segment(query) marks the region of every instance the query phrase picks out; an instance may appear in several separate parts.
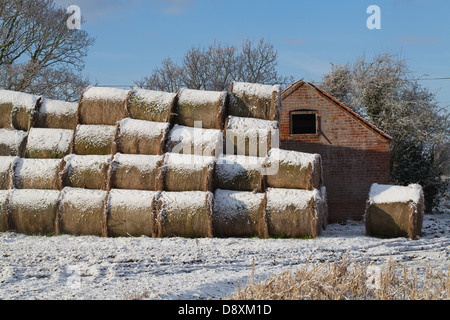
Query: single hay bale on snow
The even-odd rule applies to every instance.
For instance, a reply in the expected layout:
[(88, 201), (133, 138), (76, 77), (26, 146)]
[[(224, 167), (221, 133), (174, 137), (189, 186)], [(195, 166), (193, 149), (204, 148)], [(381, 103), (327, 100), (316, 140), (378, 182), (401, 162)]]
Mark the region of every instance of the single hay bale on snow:
[(0, 232), (5, 232), (10, 231), (9, 222), (9, 201), (12, 190), (0, 190)]
[(110, 188), (119, 189), (150, 190), (155, 191), (162, 190), (163, 185), (162, 168), (163, 160), (164, 156), (160, 155), (145, 155), (125, 154), (117, 153), (114, 157), (111, 165), (110, 182)]
[(266, 205), (268, 224), (269, 235), (275, 237), (291, 237), (295, 238), (308, 237), (317, 237), (320, 233), (323, 226), (323, 219), (320, 215), (324, 212), (321, 210), (322, 202), (320, 191), (316, 189), (312, 190), (269, 188), (266, 193), (267, 199), (267, 205)]
[(16, 162), (20, 159), (19, 157), (7, 156), (0, 156), (0, 190), (5, 190), (14, 188), (13, 187), (13, 177), (14, 171), (13, 169)]
[(27, 142), (27, 134), (25, 131), (17, 130), (0, 129), (0, 156), (18, 156), (20, 157), (24, 155)]
[(148, 90), (139, 88), (134, 88), (131, 93), (128, 108), (129, 116), (134, 119), (156, 122), (164, 122), (168, 123), (171, 122), (172, 114), (176, 101), (177, 94), (159, 91)]
[(74, 130), (77, 124), (77, 117), (78, 103), (74, 102), (68, 102), (43, 98), (40, 104), (39, 110), (35, 117), (34, 122), (34, 127), (43, 128), (63, 129), (67, 129)]
[(60, 173), (61, 159), (27, 159), (19, 158), (14, 165), (14, 175), (13, 180), (14, 188), (19, 189), (33, 189), (54, 190), (58, 190), (61, 188), (60, 177)]
[(105, 206), (107, 194), (107, 191), (99, 190), (92, 190), (67, 187), (61, 191), (61, 200), (56, 222), (56, 234), (82, 235), (103, 236), (107, 236), (107, 231), (105, 211)]
[(35, 234), (46, 235), (55, 233), (55, 222), (58, 210), (60, 198), (60, 191), (52, 190), (44, 190), (34, 189), (22, 190), (14, 189), (11, 195), (9, 206), (10, 210), (10, 228), (18, 233), (29, 234)]
[(59, 129), (37, 128), (31, 128), (29, 132), (28, 138), (25, 151), (25, 157), (30, 158), (51, 159), (61, 159), (70, 153), (71, 149), (71, 144), (73, 139), (74, 131), (67, 129)]
[(220, 155), (217, 159), (214, 174), (214, 188), (218, 189), (248, 191), (253, 191), (260, 192), (264, 190), (265, 186), (265, 178), (262, 174), (262, 168), (265, 158), (234, 155)]
[(173, 192), (169, 192), (163, 191), (157, 201), (156, 210), (156, 228), (158, 237), (182, 237), (189, 238), (212, 237), (212, 226), (211, 219), (213, 194), (210, 192), (195, 191)]
[(128, 154), (135, 154), (158, 155), (163, 154), (166, 140), (170, 127), (170, 123), (154, 122), (143, 120), (138, 120), (127, 118), (118, 123), (117, 144), (117, 152)]
[(264, 163), (267, 185), (274, 188), (299, 189), (313, 190), (314, 189), (319, 189), (323, 186), (322, 177), (322, 173), (321, 156), (318, 154), (305, 153), (274, 148), (269, 151)]
[(108, 236), (116, 237), (133, 236), (144, 236), (155, 237), (155, 202), (159, 194), (157, 191), (125, 190), (111, 189), (109, 193), (106, 208)]
[(89, 189), (95, 189), (106, 190), (108, 186), (108, 173), (111, 162), (111, 156), (87, 155), (79, 156), (81, 155), (71, 155), (65, 157), (61, 164), (62, 171), (61, 172), (61, 181), (62, 187), (84, 188)]
[(20, 92), (5, 90), (0, 90), (0, 128), (14, 129), (19, 130), (28, 131), (31, 127), (34, 120), (33, 120), (41, 98), (31, 94)]
[(214, 200), (212, 220), (213, 232), (214, 236), (225, 237), (240, 237), (257, 236), (265, 238), (268, 237), (268, 229), (266, 212), (265, 207), (265, 193), (255, 193), (247, 191), (237, 191), (217, 189), (214, 194)]
[(114, 88), (96, 87), (91, 86), (86, 88), (81, 97), (80, 100), (78, 112), (78, 124), (95, 125), (115, 125), (116, 122), (128, 117), (127, 105), (129, 97), (130, 91), (121, 89)]
[(75, 132), (73, 148), (73, 153), (80, 155), (109, 155), (115, 153), (116, 147), (115, 141), (117, 126), (101, 125), (78, 125)]
[(226, 91), (209, 91), (189, 89), (184, 88), (180, 90), (178, 101), (175, 108), (176, 118), (176, 123), (185, 126), (194, 127), (196, 121), (201, 121), (202, 128), (209, 129), (215, 129), (222, 130), (226, 111), (225, 108), (227, 101), (228, 95)]
[(370, 191), (365, 214), (365, 226), (367, 235), (384, 238), (397, 237), (408, 237), (414, 239), (421, 235), (422, 226), (424, 211), (424, 197), (422, 187), (417, 184), (412, 184), (408, 186), (399, 186), (372, 184)]

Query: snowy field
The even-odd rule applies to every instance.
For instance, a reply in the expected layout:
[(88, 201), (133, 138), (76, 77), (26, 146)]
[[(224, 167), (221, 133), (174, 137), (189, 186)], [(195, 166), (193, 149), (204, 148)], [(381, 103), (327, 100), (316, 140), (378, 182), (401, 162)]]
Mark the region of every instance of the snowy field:
[(364, 223), (351, 221), (344, 224), (331, 224), (318, 239), (243, 239), (239, 238), (219, 239), (189, 239), (175, 238), (155, 239), (143, 237), (137, 238), (109, 238), (64, 236), (48, 237), (27, 236), (13, 233), (0, 233), (0, 299), (129, 299), (135, 297), (144, 297), (148, 299), (184, 300), (215, 299), (229, 295), (241, 284), (245, 284), (249, 280), (254, 262), (256, 278), (264, 278), (287, 269), (295, 269), (306, 262), (315, 263), (334, 261), (348, 252), (352, 261), (365, 261), (380, 265), (390, 258), (420, 270), (429, 265), (446, 270), (450, 265), (450, 214), (425, 215), (422, 239), (412, 240), (403, 238), (379, 239), (365, 236)]

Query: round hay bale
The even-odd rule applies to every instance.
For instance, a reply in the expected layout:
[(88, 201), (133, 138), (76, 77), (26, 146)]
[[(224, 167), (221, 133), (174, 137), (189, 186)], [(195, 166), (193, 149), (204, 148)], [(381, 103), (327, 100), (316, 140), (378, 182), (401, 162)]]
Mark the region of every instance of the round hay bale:
[(157, 191), (128, 190), (110, 189), (106, 208), (107, 212), (107, 224), (108, 236), (116, 237), (133, 236), (144, 236), (155, 237), (155, 211), (155, 202), (159, 194)]
[(234, 191), (217, 189), (214, 194), (214, 200), (212, 220), (213, 232), (214, 236), (225, 237), (241, 237), (258, 236), (264, 238), (268, 237), (268, 230), (265, 206), (265, 193), (256, 193), (245, 191)]
[(19, 130), (14, 130), (0, 129), (0, 156), (19, 156), (19, 157), (23, 156), (27, 142), (27, 133), (23, 131)]
[(195, 128), (177, 125), (175, 125), (170, 132), (166, 146), (166, 151), (173, 153), (192, 154), (204, 156), (217, 156), (223, 153), (223, 135), (220, 130), (210, 129)]
[(56, 234), (82, 235), (103, 236), (107, 236), (107, 231), (105, 209), (107, 191), (99, 190), (92, 190), (67, 187), (61, 191), (61, 200), (56, 223)]
[(68, 102), (49, 99), (43, 98), (40, 106), (39, 111), (36, 115), (35, 120), (34, 127), (45, 128), (62, 129), (66, 129), (75, 130), (77, 123), (77, 117), (78, 103), (74, 102)]
[(318, 154), (313, 154), (284, 150), (274, 148), (270, 150), (270, 151), (265, 160), (264, 169), (266, 175), (267, 185), (274, 188), (299, 189), (305, 189), (310, 190), (322, 188), (322, 173), (321, 156)]
[(157, 237), (182, 237), (189, 238), (212, 237), (212, 226), (211, 219), (213, 194), (210, 192), (195, 191), (175, 192), (169, 192), (163, 191), (157, 201), (156, 214)]
[(135, 120), (130, 118), (126, 118), (119, 122), (118, 126), (117, 143), (117, 152), (128, 154), (135, 154), (158, 155), (163, 154), (166, 138), (170, 128), (170, 123), (152, 122), (144, 120)]
[(225, 107), (228, 97), (227, 91), (209, 91), (189, 89), (184, 88), (180, 90), (178, 101), (175, 108), (176, 118), (176, 124), (192, 127), (194, 127), (196, 121), (202, 122), (202, 127), (206, 129), (215, 129), (222, 130), (223, 128), (225, 113)]
[(83, 93), (80, 99), (78, 114), (78, 124), (95, 125), (115, 125), (116, 122), (128, 117), (127, 104), (130, 91), (121, 89), (113, 88), (97, 87), (89, 86)]
[(164, 165), (163, 169), (164, 175), (164, 191), (211, 191), (212, 189), (215, 161), (215, 157), (207, 156), (190, 155), (171, 153), (166, 153), (164, 160)]
[(108, 173), (111, 160), (111, 156), (86, 155), (82, 156), (73, 154), (65, 157), (61, 164), (62, 169), (61, 174), (61, 182), (62, 186), (77, 188), (96, 189), (106, 190), (108, 186)]
[(13, 168), (15, 163), (20, 159), (19, 157), (5, 156), (0, 156), (0, 190), (5, 190), (13, 188)]
[(31, 94), (6, 90), (0, 90), (0, 128), (14, 129), (19, 130), (28, 131), (31, 127), (37, 109), (41, 98)]
[(10, 210), (10, 227), (18, 233), (29, 234), (49, 235), (55, 233), (55, 222), (60, 199), (60, 191), (52, 190), (42, 190), (34, 189), (22, 190), (14, 189), (11, 195), (9, 206)]
[(150, 190), (155, 191), (162, 190), (163, 185), (162, 168), (163, 160), (164, 156), (160, 155), (133, 155), (117, 153), (114, 157), (111, 167), (110, 184), (110, 188), (119, 189)]
[(69, 154), (71, 150), (71, 145), (74, 133), (74, 130), (61, 129), (35, 128), (31, 128), (29, 132), (28, 138), (25, 151), (25, 158), (38, 158), (42, 159), (47, 158), (60, 159)]
[(268, 224), (269, 235), (275, 237), (290, 237), (294, 238), (309, 237), (316, 237), (320, 234), (322, 227), (322, 221), (320, 215), (320, 202), (322, 201), (320, 193), (317, 189), (311, 190), (268, 188), (266, 193), (267, 199), (267, 205), (266, 205)]
[(279, 121), (279, 116), (281, 104), (281, 87), (278, 85), (269, 85), (239, 82), (233, 82), (231, 85), (231, 93), (229, 104), (229, 115), (244, 117), (257, 118), (267, 120)]
[(265, 182), (265, 178), (262, 174), (262, 168), (265, 158), (230, 155), (222, 155), (217, 158), (214, 174), (214, 188), (219, 189), (231, 190), (250, 191), (260, 192), (264, 190)]
[(413, 239), (419, 237), (421, 233), (424, 211), (424, 199), (422, 187), (417, 184), (412, 184), (408, 186), (399, 186), (372, 184), (370, 191), (364, 218), (365, 220), (366, 235), (383, 238), (407, 237)]
[(12, 190), (0, 190), (0, 232), (5, 232), (10, 231), (9, 222), (9, 201)]
[(14, 188), (19, 189), (33, 189), (56, 190), (60, 189), (59, 175), (60, 171), (61, 160), (57, 159), (27, 159), (19, 158), (14, 165), (14, 175), (13, 180)]
[(102, 125), (78, 125), (75, 132), (74, 141), (74, 145), (73, 150), (75, 154), (82, 155), (109, 155), (115, 153), (116, 143), (115, 145), (115, 140), (117, 128), (116, 126)]
[(171, 122), (171, 118), (176, 100), (177, 94), (159, 91), (148, 90), (139, 88), (134, 88), (131, 93), (131, 94), (128, 106), (129, 116), (134, 119), (145, 120), (155, 122)]

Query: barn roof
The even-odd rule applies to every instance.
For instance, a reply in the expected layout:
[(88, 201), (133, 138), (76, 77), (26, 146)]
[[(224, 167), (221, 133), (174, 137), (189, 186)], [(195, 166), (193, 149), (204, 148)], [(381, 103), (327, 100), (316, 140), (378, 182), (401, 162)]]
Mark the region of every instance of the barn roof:
[(392, 137), (387, 134), (365, 119), (345, 105), (340, 102), (335, 98), (322, 89), (308, 82), (304, 82), (303, 79), (295, 82), (285, 89), (282, 93), (282, 101), (292, 93), (305, 84), (308, 85), (314, 89), (322, 96), (326, 99), (330, 101), (339, 108), (346, 112), (362, 123), (367, 127), (375, 132), (384, 138), (388, 140), (392, 140)]

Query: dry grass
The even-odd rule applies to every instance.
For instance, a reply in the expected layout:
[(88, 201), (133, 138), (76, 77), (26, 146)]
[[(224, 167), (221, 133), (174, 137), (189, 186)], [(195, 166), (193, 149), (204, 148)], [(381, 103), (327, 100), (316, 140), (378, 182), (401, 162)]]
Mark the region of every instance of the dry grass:
[(237, 300), (450, 300), (450, 267), (446, 273), (439, 270), (433, 270), (432, 266), (427, 266), (425, 271), (419, 276), (416, 270), (408, 269), (406, 265), (402, 265), (391, 260), (384, 266), (378, 267), (368, 263), (350, 263), (348, 255), (333, 263), (328, 262), (318, 265), (307, 264), (296, 271), (287, 271), (281, 274), (273, 276), (264, 281), (254, 282), (254, 269), (249, 283), (243, 287), (239, 286), (237, 291), (226, 299)]

